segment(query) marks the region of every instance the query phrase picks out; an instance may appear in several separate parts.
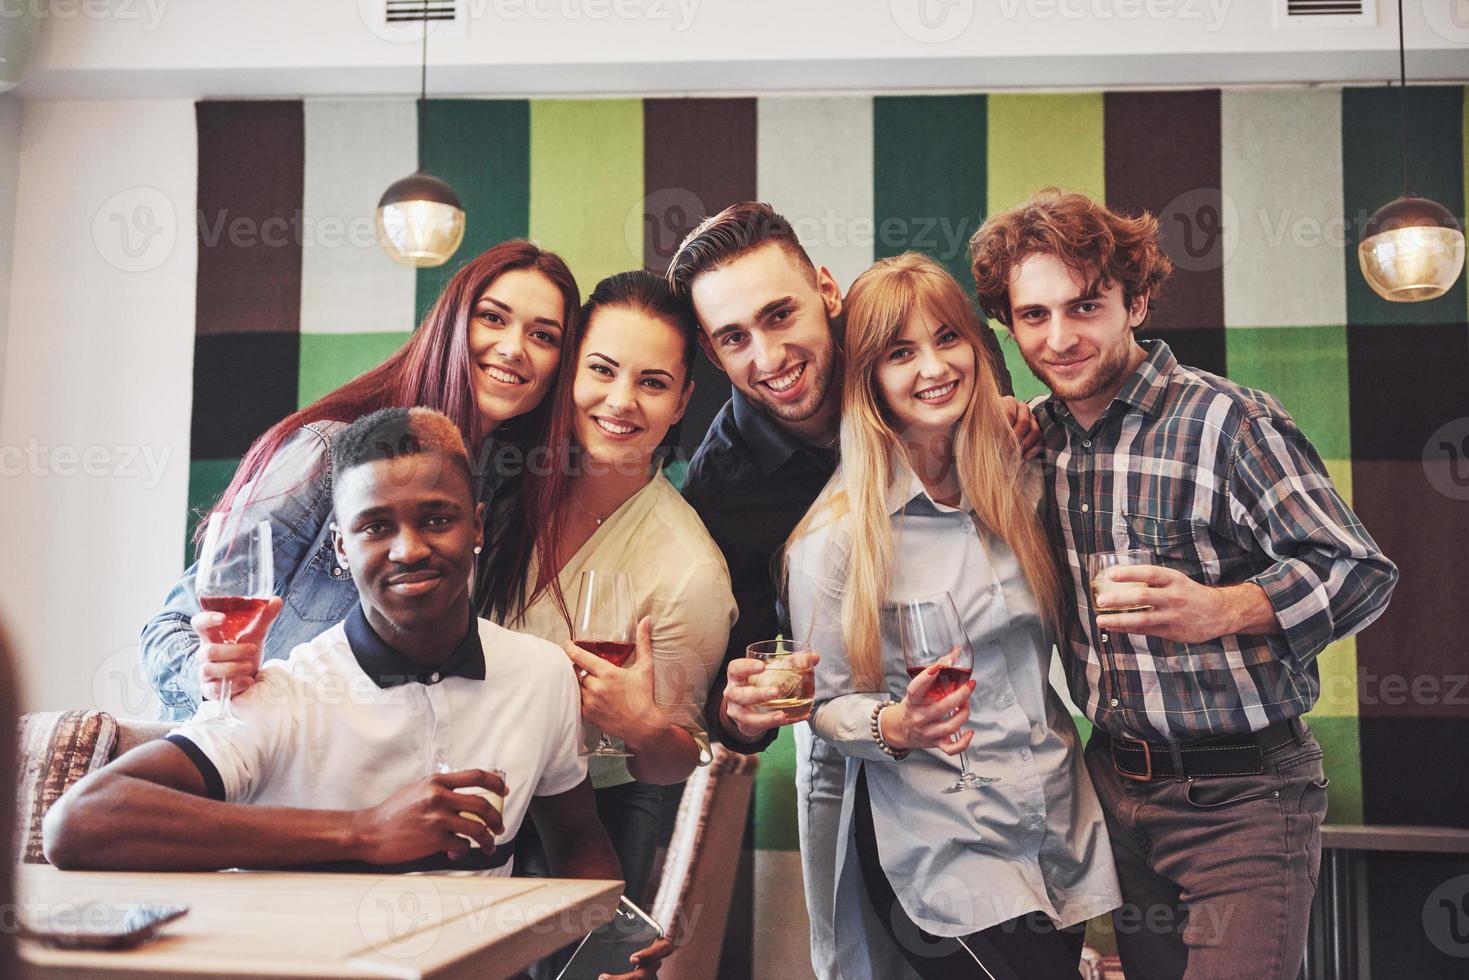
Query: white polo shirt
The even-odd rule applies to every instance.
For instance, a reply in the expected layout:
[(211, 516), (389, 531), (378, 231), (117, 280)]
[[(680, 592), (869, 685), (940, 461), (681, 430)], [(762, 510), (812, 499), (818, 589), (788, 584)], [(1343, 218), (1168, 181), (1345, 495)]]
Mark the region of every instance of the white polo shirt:
[(373, 870), (478, 870), (508, 876), (514, 840), (533, 797), (566, 793), (587, 777), (586, 762), (576, 754), (581, 743), (579, 696), (573, 670), (564, 652), (551, 643), (480, 620), (443, 664), (428, 671), (396, 651), (371, 630), (359, 604), (345, 620), (295, 648), (287, 659), (265, 663), (256, 683), (231, 702), (242, 727), (205, 724), (216, 709), (208, 702), (170, 737), (198, 766), (212, 797), (232, 802), (315, 809), (356, 810), (377, 805), (402, 788), (437, 772), (440, 766), (505, 770), (508, 790), (495, 854), (483, 859), (479, 849), (452, 863), (442, 852), (409, 866)]

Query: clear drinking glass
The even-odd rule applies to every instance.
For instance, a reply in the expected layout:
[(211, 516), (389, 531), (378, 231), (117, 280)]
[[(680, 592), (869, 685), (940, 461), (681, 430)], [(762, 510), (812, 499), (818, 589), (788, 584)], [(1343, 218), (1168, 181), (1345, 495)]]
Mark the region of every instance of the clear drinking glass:
[[(618, 667), (624, 666), (634, 653), (636, 620), (627, 573), (616, 571), (583, 570), (580, 577), (578, 599), (572, 626), (572, 638), (576, 644)], [(604, 731), (593, 750), (582, 754), (596, 758), (629, 758), (632, 754), (614, 745)]]
[[(273, 593), (272, 529), (268, 521), (246, 524), (242, 511), (230, 510), (209, 515), (196, 569), (195, 590), (201, 609), (224, 614), (224, 622), (210, 631), (212, 641), (232, 644), (255, 628)], [(231, 683), (226, 679), (222, 684), (216, 711), (207, 721), (212, 724), (243, 725), (230, 709)]]
[(1095, 553), (1087, 556), (1088, 570), (1095, 608), (1106, 613), (1125, 613), (1151, 610), (1152, 606), (1147, 604), (1137, 604), (1125, 606), (1103, 606), (1096, 604), (1102, 595), (1123, 589), (1135, 588), (1142, 583), (1114, 581), (1111, 576), (1117, 568), (1156, 565), (1157, 561), (1155, 555), (1147, 550), (1135, 549)]
[(776, 712), (781, 715), (785, 723), (794, 723), (809, 719), (813, 707), (815, 687), (812, 651), (808, 645), (784, 639), (776, 639), (749, 644), (746, 657), (762, 662), (763, 670), (749, 679), (748, 683), (765, 690), (770, 699), (757, 706), (760, 710)]
[[(911, 680), (938, 662), (942, 664), (924, 699), (931, 702), (940, 700), (969, 682), (973, 667), (972, 649), (951, 595), (947, 591), (904, 601), (891, 608), (890, 614), (894, 616), (908, 676)], [(972, 773), (968, 765), (966, 752), (959, 754), (960, 775), (954, 784), (944, 789), (944, 794), (979, 788), (999, 778)], [(961, 736), (956, 731), (950, 740), (957, 743)]]

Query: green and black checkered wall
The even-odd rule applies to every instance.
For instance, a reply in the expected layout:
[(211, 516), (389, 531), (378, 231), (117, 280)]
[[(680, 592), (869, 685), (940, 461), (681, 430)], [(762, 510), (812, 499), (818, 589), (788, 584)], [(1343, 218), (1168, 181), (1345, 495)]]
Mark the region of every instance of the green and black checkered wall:
[[(692, 221), (737, 199), (766, 199), (795, 222), (816, 261), (830, 266), (844, 287), (873, 259), (914, 247), (935, 255), (966, 282), (965, 241), (985, 215), (1050, 184), (1092, 193), (1115, 207), (1157, 212), (1177, 269), (1151, 326), (1187, 362), (1277, 394), (1318, 447), (1343, 493), (1403, 575), (1390, 611), (1360, 636), (1322, 654), (1324, 697), (1310, 720), (1327, 753), (1332, 822), (1469, 826), (1469, 796), (1462, 779), (1444, 778), (1443, 760), (1469, 747), (1469, 578), (1461, 570), (1469, 539), (1469, 308), (1463, 278), (1439, 301), (1393, 305), (1372, 294), (1358, 272), (1355, 248), (1365, 217), (1400, 191), (1396, 91), (1354, 88), (1126, 93), (737, 99), (501, 100), (403, 101), (211, 102), (199, 103), (199, 252), (190, 506), (204, 505), (218, 493), (251, 440), (278, 418), (380, 360), (402, 342), (453, 267), (412, 272), (392, 265), (371, 240), (372, 211), (383, 188), (421, 164), (456, 187), (469, 215), (461, 260), (506, 237), (531, 236), (566, 256), (585, 292), (602, 276), (641, 264), (660, 268)], [(1464, 215), (1469, 128), (1464, 87), (1414, 87), (1409, 92), (1414, 189)], [(788, 742), (765, 757), (757, 806), (759, 848), (773, 858), (796, 848)], [(699, 398), (681, 437), (691, 447), (728, 389), (705, 365)], [(1007, 341), (1007, 355), (1022, 396), (1040, 390)]]

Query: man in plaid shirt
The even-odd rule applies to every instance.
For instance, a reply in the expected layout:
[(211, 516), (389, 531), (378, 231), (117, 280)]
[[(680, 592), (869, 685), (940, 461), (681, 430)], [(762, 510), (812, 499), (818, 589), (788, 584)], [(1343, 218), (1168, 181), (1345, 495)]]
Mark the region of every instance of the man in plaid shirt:
[[(1301, 720), (1321, 691), (1316, 656), (1330, 643), (1363, 629), (1384, 611), (1398, 574), (1336, 491), (1316, 451), (1275, 398), (1178, 363), (1165, 342), (1134, 337), (1171, 270), (1151, 215), (1125, 219), (1084, 196), (1047, 190), (1015, 210), (989, 218), (970, 243), (979, 300), (987, 315), (1008, 325), (1030, 370), (1053, 392), (1033, 405), (1051, 467), (1051, 526), (1075, 611), (1063, 650), (1073, 696), (1095, 726), (1085, 757), (1104, 808), (1126, 903), (1114, 916), (1119, 948), (1129, 979), (1238, 977), (1294, 979), (1300, 967), (1320, 857), (1320, 824), (1327, 809), (1321, 747)], [(1114, 571), (1105, 607), (1092, 599), (1087, 556), (1133, 548), (1152, 553), (1151, 563)]]

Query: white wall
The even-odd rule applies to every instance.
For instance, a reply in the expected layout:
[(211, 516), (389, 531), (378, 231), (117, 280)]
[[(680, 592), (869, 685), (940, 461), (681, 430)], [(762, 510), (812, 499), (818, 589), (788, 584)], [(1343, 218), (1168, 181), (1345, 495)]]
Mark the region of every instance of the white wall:
[[(21, 128), (21, 105), (17, 98), (10, 94), (0, 95), (0, 386), (3, 386), (9, 303), (10, 272), (13, 255), (15, 201)], [(3, 397), (0, 397), (0, 418), (3, 418)]]
[[(1104, 87), (1310, 81), (1341, 82), (1396, 78), (1396, 11), (1384, 0), (1375, 27), (1279, 30), (1272, 11), (1285, 0), (656, 0), (457, 0), (461, 22), (439, 27), (430, 43), (430, 90), (445, 94), (563, 94), (984, 87)], [(384, 0), (249, 0), (114, 0), (110, 4), (67, 3), (47, 20), (25, 89), (28, 97), (137, 97), (260, 95), (406, 94), (418, 89), (418, 33), (381, 24)], [(1469, 26), (1449, 17), (1450, 0), (1423, 0), (1405, 5), (1412, 77), (1449, 79), (1469, 76)]]
[(27, 102), (22, 115), (14, 256), (0, 426), (0, 526), (5, 560), (0, 563), (0, 603), (28, 678), (27, 707), (38, 710), (94, 704), (126, 716), (151, 716), (151, 698), (137, 671), (136, 641), (143, 611), (157, 608), (179, 566), (187, 494), (196, 253), (191, 217), (195, 209), (197, 157), (193, 102), (156, 100), (133, 102)]

